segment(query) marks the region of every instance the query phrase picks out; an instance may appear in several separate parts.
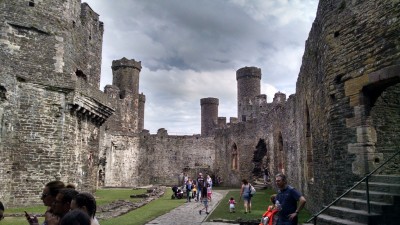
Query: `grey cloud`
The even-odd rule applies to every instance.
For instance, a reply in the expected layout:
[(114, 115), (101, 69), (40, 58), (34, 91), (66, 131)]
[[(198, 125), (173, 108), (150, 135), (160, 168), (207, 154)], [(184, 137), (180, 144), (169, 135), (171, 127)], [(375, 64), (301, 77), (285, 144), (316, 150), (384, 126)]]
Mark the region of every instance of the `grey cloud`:
[(227, 117), (236, 116), (236, 84), (235, 73), (237, 69), (246, 66), (256, 66), (262, 69), (262, 86), (268, 86), (268, 100), (272, 100), (273, 91), (278, 90), (289, 94), (294, 93), (295, 86), (305, 42), (316, 10), (317, 1), (239, 0), (154, 0), (150, 1), (136, 0), (125, 1), (121, 0), (110, 1), (106, 0), (88, 0), (89, 5), (100, 15), (100, 20), (105, 23), (104, 43), (103, 47), (102, 86), (111, 83), (111, 61), (122, 57), (133, 58), (142, 62), (143, 67), (140, 80), (140, 91), (146, 95), (145, 127), (153, 132), (162, 126), (172, 132), (181, 131), (192, 131), (199, 134), (200, 126), (200, 98), (209, 97), (216, 97), (220, 99), (219, 115)]

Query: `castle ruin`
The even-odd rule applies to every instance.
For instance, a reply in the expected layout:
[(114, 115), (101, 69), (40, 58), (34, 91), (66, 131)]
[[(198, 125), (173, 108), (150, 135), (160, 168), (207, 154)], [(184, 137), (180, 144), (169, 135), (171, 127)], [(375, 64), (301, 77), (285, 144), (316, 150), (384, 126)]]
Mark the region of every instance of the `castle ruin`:
[[(104, 92), (99, 90), (103, 27), (98, 15), (87, 4), (77, 0), (16, 0), (12, 1), (0, 1), (0, 61), (0, 187), (0, 200), (11, 206), (33, 204), (39, 204), (42, 187), (49, 181), (56, 179), (76, 184), (79, 190), (93, 191), (100, 187), (130, 187), (152, 184), (176, 185), (180, 172), (185, 171), (193, 176), (200, 171), (220, 176), (226, 186), (239, 186), (242, 178), (251, 180), (262, 175), (262, 166), (268, 166), (272, 173), (283, 172), (288, 175), (291, 184), (301, 190), (308, 199), (307, 207), (312, 211), (318, 210), (358, 179), (378, 166), (399, 148), (400, 103), (398, 99), (400, 91), (400, 3), (396, 1), (347, 1), (320, 1), (316, 17), (306, 43), (302, 64), (296, 86), (296, 93), (287, 97), (284, 93), (276, 93), (272, 103), (266, 103), (267, 96), (260, 93), (261, 68), (244, 66), (236, 71), (238, 90), (238, 115), (227, 122), (225, 117), (218, 117), (219, 98), (211, 97), (201, 99), (201, 134), (181, 136), (169, 135), (165, 129), (159, 129), (156, 135), (144, 130), (145, 96), (138, 91), (141, 62), (124, 58), (112, 62), (113, 84), (105, 87)], [(398, 159), (386, 166), (385, 174), (400, 174)]]

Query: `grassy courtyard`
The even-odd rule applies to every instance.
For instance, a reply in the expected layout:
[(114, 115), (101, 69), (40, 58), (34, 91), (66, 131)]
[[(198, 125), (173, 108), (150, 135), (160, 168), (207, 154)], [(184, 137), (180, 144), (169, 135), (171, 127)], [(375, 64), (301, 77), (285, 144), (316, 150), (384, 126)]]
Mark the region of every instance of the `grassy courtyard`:
[[(258, 191), (252, 200), (252, 212), (244, 215), (244, 209), (242, 200), (239, 203), (239, 191), (236, 189), (230, 191), (221, 201), (217, 208), (215, 208), (206, 221), (211, 221), (216, 219), (233, 220), (259, 220), (269, 204), (270, 195), (276, 193), (270, 189)], [(103, 225), (142, 225), (167, 212), (185, 203), (185, 199), (175, 200), (171, 201), (172, 190), (168, 187), (165, 194), (161, 198), (157, 199), (142, 207), (132, 211), (124, 215), (115, 218), (99, 221)], [(145, 189), (131, 190), (133, 189), (102, 189), (95, 192), (96, 199), (99, 206), (107, 204), (117, 200), (139, 201), (139, 199), (130, 198), (130, 194), (141, 194), (145, 192)], [(26, 211), (33, 214), (42, 214), (45, 210), (45, 206), (33, 206), (35, 207), (15, 208), (6, 209), (6, 217), (1, 223), (7, 225), (14, 225), (27, 224), (24, 217), (9, 217), (7, 215), (17, 213), (22, 213)], [(236, 207), (236, 213), (229, 213), (228, 203), (229, 197), (234, 197), (237, 202)], [(310, 214), (303, 209), (299, 216), (299, 223), (303, 222), (310, 217)], [(41, 223), (44, 218), (39, 218)]]

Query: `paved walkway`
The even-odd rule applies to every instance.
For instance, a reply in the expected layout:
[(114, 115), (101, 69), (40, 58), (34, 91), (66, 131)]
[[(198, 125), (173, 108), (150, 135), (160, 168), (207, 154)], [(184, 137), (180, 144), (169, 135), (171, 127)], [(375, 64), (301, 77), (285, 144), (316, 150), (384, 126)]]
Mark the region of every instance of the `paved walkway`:
[[(174, 209), (171, 211), (153, 220), (145, 225), (238, 225), (238, 224), (214, 222), (203, 222), (206, 220), (207, 216), (204, 211), (200, 216), (199, 211), (203, 206), (201, 203), (195, 202), (192, 199), (192, 202), (186, 203), (179, 207)], [(220, 203), (221, 199), (229, 192), (226, 190), (213, 190), (213, 198), (208, 207), (209, 212), (212, 212), (216, 206)]]

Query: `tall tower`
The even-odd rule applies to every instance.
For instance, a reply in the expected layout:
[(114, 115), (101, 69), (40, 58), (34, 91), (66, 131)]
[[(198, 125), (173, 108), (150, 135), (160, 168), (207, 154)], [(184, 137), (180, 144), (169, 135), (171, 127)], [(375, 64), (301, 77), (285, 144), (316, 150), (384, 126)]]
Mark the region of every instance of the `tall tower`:
[(139, 60), (138, 62), (133, 59), (132, 60), (126, 59), (125, 57), (119, 60), (113, 60), (112, 64), (113, 78), (113, 85), (117, 86), (120, 90), (120, 98), (122, 99), (126, 97), (127, 95), (131, 94), (135, 95), (139, 94), (139, 76), (141, 69), (141, 63)]
[(252, 110), (252, 106), (254, 103), (256, 96), (260, 95), (261, 69), (256, 67), (244, 67), (236, 71), (237, 86), (238, 94), (238, 116), (239, 122), (246, 121)]
[(210, 98), (203, 98), (200, 100), (201, 108), (201, 135), (204, 136), (209, 136), (214, 131), (212, 130), (218, 127), (218, 110), (219, 100), (220, 99), (208, 97)]
[(141, 69), (141, 62), (130, 59), (123, 58), (119, 60), (115, 60), (112, 62), (113, 78), (113, 85), (107, 86), (105, 91), (110, 97), (117, 98), (120, 104), (116, 105), (114, 116), (108, 121), (107, 126), (112, 130), (126, 132), (139, 132), (143, 131), (144, 121), (145, 95), (139, 93), (139, 76)]

